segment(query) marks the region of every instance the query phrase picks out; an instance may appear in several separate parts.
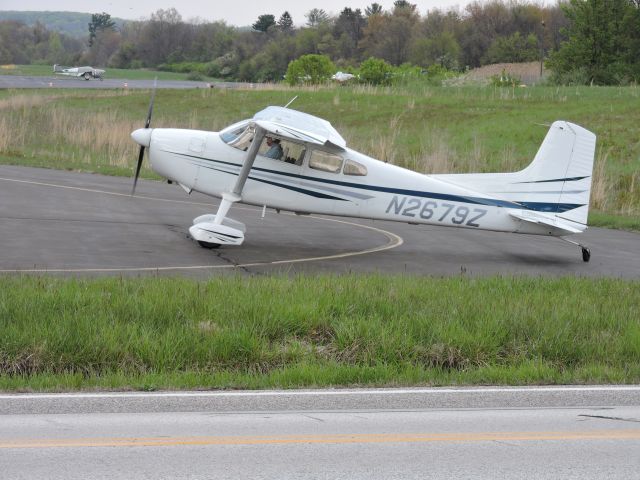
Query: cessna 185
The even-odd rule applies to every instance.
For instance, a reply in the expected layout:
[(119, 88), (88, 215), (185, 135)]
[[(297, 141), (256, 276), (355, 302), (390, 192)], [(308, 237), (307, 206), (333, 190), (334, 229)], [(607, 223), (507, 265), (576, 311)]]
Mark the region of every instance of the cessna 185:
[(97, 69), (93, 67), (88, 66), (80, 67), (65, 67), (55, 64), (53, 67), (53, 72), (56, 74), (70, 76), (79, 77), (83, 78), (88, 81), (92, 78), (97, 78), (102, 80), (105, 70), (101, 69)]
[(162, 128), (149, 128), (153, 106), (152, 98), (145, 127), (132, 132), (132, 137), (140, 146), (132, 193), (134, 195), (145, 148), (153, 170), (170, 181), (176, 182), (188, 192), (196, 191), (222, 199), (216, 213), (195, 218), (188, 232), (204, 248), (213, 248), (223, 245), (242, 245), (246, 230), (244, 224), (226, 217), (230, 207), (237, 202), (303, 213), (312, 213), (527, 234), (554, 236), (581, 247), (583, 260), (589, 262), (590, 250), (584, 246), (565, 237), (586, 230), (596, 138), (594, 134), (577, 125), (564, 121), (557, 121), (552, 124), (537, 154), (530, 165), (521, 171), (512, 173), (453, 174), (425, 175), (376, 160), (347, 147), (346, 142), (327, 120), (285, 107), (271, 106), (218, 132)]

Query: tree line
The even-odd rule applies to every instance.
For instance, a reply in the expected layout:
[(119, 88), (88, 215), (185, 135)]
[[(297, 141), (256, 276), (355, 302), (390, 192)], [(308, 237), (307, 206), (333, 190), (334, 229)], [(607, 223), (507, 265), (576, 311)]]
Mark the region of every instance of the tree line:
[(288, 12), (260, 14), (250, 28), (237, 28), (222, 22), (185, 21), (176, 9), (158, 9), (148, 20), (127, 22), (117, 29), (108, 13), (95, 13), (89, 24), (85, 43), (47, 30), (41, 25), (29, 27), (14, 21), (0, 22), (0, 63), (80, 63), (119, 68), (158, 68), (196, 72), (215, 77), (254, 82), (282, 80), (291, 61), (309, 54), (326, 56), (338, 69), (349, 70), (372, 58), (384, 61), (392, 66), (411, 65), (426, 69), (434, 66), (453, 71), (461, 71), (491, 63), (537, 61), (543, 56), (558, 82), (614, 84), (636, 81), (640, 78), (640, 0), (569, 0), (550, 6), (520, 1), (491, 0), (484, 2), (475, 1), (462, 9), (433, 9), (423, 15), (408, 0), (396, 0), (388, 10), (376, 2), (362, 10), (346, 7), (333, 17), (320, 8), (311, 9), (303, 19), (293, 19)]

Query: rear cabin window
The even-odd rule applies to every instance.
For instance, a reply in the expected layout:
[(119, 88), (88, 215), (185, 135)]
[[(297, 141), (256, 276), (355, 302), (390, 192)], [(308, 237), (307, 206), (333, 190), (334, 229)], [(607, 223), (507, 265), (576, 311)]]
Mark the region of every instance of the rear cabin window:
[(344, 165), (343, 172), (344, 175), (361, 176), (367, 176), (367, 170), (366, 166), (352, 160), (347, 160)]
[(342, 167), (343, 160), (341, 156), (318, 150), (314, 150), (309, 160), (309, 167), (313, 169), (334, 173), (339, 173)]

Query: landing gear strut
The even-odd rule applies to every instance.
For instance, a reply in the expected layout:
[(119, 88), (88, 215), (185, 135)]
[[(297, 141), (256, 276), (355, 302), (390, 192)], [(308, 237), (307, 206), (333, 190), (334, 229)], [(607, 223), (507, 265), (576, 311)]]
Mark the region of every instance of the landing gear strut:
[(562, 237), (557, 237), (562, 240), (572, 244), (580, 247), (581, 249), (582, 254), (582, 258), (584, 262), (589, 262), (591, 257), (591, 253), (589, 248), (579, 243), (569, 239)]

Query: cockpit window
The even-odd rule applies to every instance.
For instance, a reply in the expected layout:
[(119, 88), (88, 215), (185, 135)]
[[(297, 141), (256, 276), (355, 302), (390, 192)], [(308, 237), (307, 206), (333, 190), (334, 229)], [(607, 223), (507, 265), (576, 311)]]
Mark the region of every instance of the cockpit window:
[(361, 176), (367, 176), (367, 170), (366, 166), (352, 160), (347, 160), (344, 165), (343, 172), (344, 175)]
[(266, 135), (260, 148), (259, 154), (265, 157), (286, 162), (300, 166), (303, 162), (306, 150), (303, 144), (297, 143), (286, 139), (282, 139), (271, 135)]
[(233, 147), (242, 150), (247, 150), (255, 134), (255, 128), (246, 121), (232, 125), (221, 132), (220, 131), (220, 136), (223, 141)]

